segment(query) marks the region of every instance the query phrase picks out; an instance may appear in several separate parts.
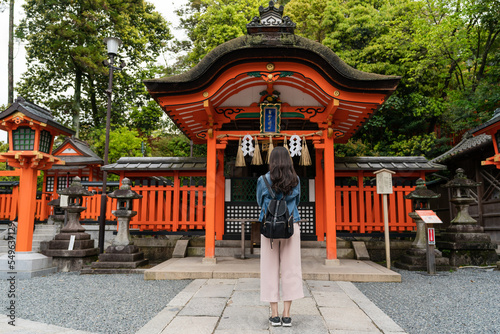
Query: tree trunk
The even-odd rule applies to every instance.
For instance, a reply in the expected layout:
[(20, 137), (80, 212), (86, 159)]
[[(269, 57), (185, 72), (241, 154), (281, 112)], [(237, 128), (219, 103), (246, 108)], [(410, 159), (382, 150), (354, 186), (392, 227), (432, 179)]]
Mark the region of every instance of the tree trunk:
[(8, 105), (13, 103), (14, 88), (13, 81), (13, 75), (14, 77), (13, 70), (13, 48), (14, 20), (14, 6), (15, 0), (10, 0), (9, 24), (9, 36), (8, 49), (9, 47), (8, 54)]
[(83, 74), (81, 70), (77, 68), (76, 72), (75, 81), (75, 87), (73, 107), (73, 127), (76, 133), (74, 137), (79, 138), (80, 126), (80, 120), (81, 102), (81, 98), (82, 80)]

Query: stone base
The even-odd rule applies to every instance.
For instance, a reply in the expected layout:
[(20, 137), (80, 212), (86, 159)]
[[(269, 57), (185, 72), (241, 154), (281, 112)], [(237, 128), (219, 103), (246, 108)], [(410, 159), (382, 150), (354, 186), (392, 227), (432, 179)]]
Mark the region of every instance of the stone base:
[(325, 266), (340, 266), (340, 260), (338, 259), (325, 259)]
[(142, 260), (141, 260), (130, 262), (94, 262), (91, 264), (91, 268), (99, 269), (103, 268), (112, 269), (135, 269), (141, 266), (147, 265), (149, 261), (145, 259)]
[(80, 271), (80, 274), (139, 274), (143, 275), (146, 269), (125, 269), (99, 268), (101, 269), (97, 268), (96, 269), (92, 268), (85, 268)]
[(95, 259), (95, 257), (77, 257), (73, 258), (69, 257), (54, 257), (53, 260), (53, 265), (57, 267), (58, 271), (67, 272), (80, 271), (83, 267), (87, 265)]
[[(107, 271), (103, 269), (114, 269), (112, 270), (121, 269), (135, 269), (141, 266), (146, 266), (149, 262), (148, 260), (144, 258), (144, 253), (139, 251), (137, 247), (133, 245), (127, 245), (125, 246), (111, 246), (107, 248), (104, 254), (99, 254), (99, 262), (93, 262), (91, 266), (91, 270), (102, 269), (106, 272)], [(120, 271), (115, 272), (120, 274)]]
[[(394, 267), (410, 271), (427, 271), (427, 253), (426, 249), (416, 249), (412, 248), (407, 251), (399, 260), (394, 263)], [(434, 252), (435, 257), (436, 271), (447, 271), (451, 269), (450, 263), (448, 258), (442, 256), (442, 253), (438, 250), (435, 249)]]
[(212, 258), (208, 257), (204, 257), (202, 260), (202, 264), (207, 265), (216, 265), (217, 261), (218, 260), (214, 257)]
[(456, 267), (460, 266), (473, 265), (477, 266), (495, 264), (498, 260), (498, 256), (496, 252), (497, 245), (491, 241), (491, 237), (485, 233), (483, 227), (473, 224), (453, 224), (447, 228), (445, 232), (441, 234), (440, 241), (438, 241), (436, 246), (445, 251), (445, 255), (450, 258), (450, 265)]
[(472, 265), (474, 266), (491, 265), (495, 265), (498, 260), (498, 256), (494, 250), (450, 250), (449, 259), (450, 265), (455, 267)]
[(17, 279), (26, 279), (39, 276), (45, 276), (57, 272), (57, 268), (53, 266), (51, 258), (38, 253), (28, 252), (17, 252), (15, 255), (15, 263), (13, 269), (9, 263), (8, 253), (0, 256), (0, 279), (7, 279), (13, 276)]

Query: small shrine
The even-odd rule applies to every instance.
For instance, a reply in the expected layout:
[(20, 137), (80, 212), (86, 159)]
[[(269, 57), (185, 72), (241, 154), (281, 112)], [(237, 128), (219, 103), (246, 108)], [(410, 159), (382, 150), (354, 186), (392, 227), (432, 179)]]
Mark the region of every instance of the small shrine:
[(259, 15), (247, 24), (247, 34), (227, 42), (215, 48), (192, 69), (180, 75), (148, 80), (144, 82), (150, 94), (183, 133), (196, 144), (207, 144), (206, 172), (205, 241), (205, 263), (215, 263), (215, 239), (220, 240), (224, 233), (226, 181), (224, 173), (226, 162), (236, 159), (234, 176), (246, 177), (262, 175), (267, 171), (266, 160), (275, 145), (288, 146), (301, 177), (312, 175), (314, 185), (310, 195), (315, 201), (301, 212), (301, 216), (310, 217), (314, 209), (314, 215), (303, 228), (317, 231), (319, 240), (326, 240), (326, 261), (331, 264), (337, 264), (336, 232), (337, 208), (335, 180), (334, 143), (345, 143), (381, 106), (396, 89), (401, 77), (368, 73), (357, 70), (344, 63), (332, 50), (319, 43), (294, 34), (295, 24), (284, 13), (284, 6), (277, 7), (271, 0), (268, 7), (259, 7)]
[(78, 176), (82, 182), (102, 181), (102, 172), (100, 168), (103, 164), (103, 160), (93, 151), (86, 142), (74, 137), (67, 137), (63, 143), (53, 150), (52, 155), (64, 162), (64, 165), (57, 165), (44, 173), (44, 193), (49, 194), (55, 199), (57, 196), (57, 191), (67, 188), (71, 184), (74, 177)]
[[(0, 154), (1, 158), (10, 166), (19, 170), (20, 179), (19, 190), (19, 197), (18, 226), (15, 251), (16, 251), (16, 270), (20, 272), (20, 277), (30, 277), (47, 274), (55, 271), (49, 258), (40, 254), (31, 252), (32, 248), (36, 203), (37, 176), (40, 170), (48, 170), (57, 164), (64, 164), (63, 160), (51, 155), (55, 137), (59, 135), (69, 136), (74, 134), (73, 130), (67, 128), (54, 120), (50, 111), (26, 100), (19, 96), (14, 103), (0, 114), (0, 129), (7, 131), (9, 140), (9, 148), (8, 152)], [(0, 272), (9, 269), (6, 259), (0, 257)]]

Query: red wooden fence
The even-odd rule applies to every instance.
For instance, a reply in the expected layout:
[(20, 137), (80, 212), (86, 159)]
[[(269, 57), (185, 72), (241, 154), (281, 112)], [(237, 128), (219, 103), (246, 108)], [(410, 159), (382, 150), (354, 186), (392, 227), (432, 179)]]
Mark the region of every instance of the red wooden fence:
[[(205, 225), (205, 186), (181, 186), (177, 184), (173, 186), (145, 187), (138, 186), (131, 188), (144, 197), (134, 201), (134, 210), (139, 213), (132, 219), (130, 227), (134, 229), (157, 231), (161, 230), (172, 231), (179, 231), (191, 229), (203, 229)], [(350, 232), (365, 233), (383, 231), (382, 196), (376, 193), (376, 187), (364, 186), (360, 192), (358, 186), (336, 186), (336, 212), (337, 230)], [(404, 199), (404, 195), (412, 191), (414, 187), (395, 186), (393, 194), (388, 196), (390, 230), (394, 232), (410, 231), (415, 229), (415, 224), (407, 214), (412, 211), (411, 201)], [(11, 220), (17, 216), (17, 187), (12, 194), (0, 194), (0, 219)], [(82, 219), (97, 221), (100, 213), (101, 195), (96, 195), (84, 198), (84, 204), (87, 208), (81, 215)], [(36, 219), (42, 221), (47, 219), (53, 209), (46, 204), (52, 199), (50, 194), (43, 194), (41, 199), (37, 200)], [(116, 200), (108, 198), (106, 220), (116, 220), (111, 211), (116, 209)]]

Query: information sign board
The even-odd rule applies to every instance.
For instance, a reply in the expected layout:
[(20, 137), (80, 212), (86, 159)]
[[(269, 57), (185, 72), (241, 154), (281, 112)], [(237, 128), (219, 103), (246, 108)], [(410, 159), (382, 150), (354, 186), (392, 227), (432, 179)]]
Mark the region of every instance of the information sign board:
[(395, 172), (385, 169), (380, 169), (382, 170), (375, 171), (374, 174), (376, 174), (376, 182), (377, 194), (392, 194), (393, 192), (392, 178), (392, 174), (395, 174)]
[(426, 224), (438, 224), (443, 223), (433, 210), (417, 210), (415, 211)]

